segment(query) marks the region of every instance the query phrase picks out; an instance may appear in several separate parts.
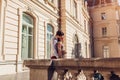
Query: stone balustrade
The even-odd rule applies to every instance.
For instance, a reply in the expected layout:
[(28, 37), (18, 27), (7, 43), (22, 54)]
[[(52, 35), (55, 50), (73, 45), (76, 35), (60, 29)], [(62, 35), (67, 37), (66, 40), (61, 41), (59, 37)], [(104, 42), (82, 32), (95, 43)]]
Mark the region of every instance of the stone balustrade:
[(120, 73), (120, 58), (93, 58), (95, 59), (91, 58), (89, 59), (83, 58), (85, 59), (57, 59), (49, 60), (51, 59), (30, 60), (26, 60), (24, 61), (24, 65), (30, 68), (30, 80), (93, 80), (93, 75), (95, 70), (99, 72), (104, 78), (104, 80), (111, 80), (109, 79), (111, 75), (111, 71), (118, 75), (119, 77)]

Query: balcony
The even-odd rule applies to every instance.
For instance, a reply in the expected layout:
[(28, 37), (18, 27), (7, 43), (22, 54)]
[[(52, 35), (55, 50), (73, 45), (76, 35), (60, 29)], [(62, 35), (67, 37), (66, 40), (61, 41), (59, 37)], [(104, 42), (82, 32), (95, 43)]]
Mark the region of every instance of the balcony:
[[(42, 60), (26, 60), (24, 61), (24, 65), (28, 67), (30, 70), (30, 80), (93, 80), (93, 75), (95, 74), (94, 71), (98, 71), (98, 73), (100, 73), (104, 78), (104, 80), (120, 80), (118, 79), (110, 79), (110, 76), (111, 78), (113, 74), (119, 77), (120, 73), (120, 58), (94, 58), (88, 59), (88, 58), (86, 59), (57, 59), (51, 60), (49, 59), (45, 60), (46, 59)], [(53, 79), (54, 78), (56, 79)]]

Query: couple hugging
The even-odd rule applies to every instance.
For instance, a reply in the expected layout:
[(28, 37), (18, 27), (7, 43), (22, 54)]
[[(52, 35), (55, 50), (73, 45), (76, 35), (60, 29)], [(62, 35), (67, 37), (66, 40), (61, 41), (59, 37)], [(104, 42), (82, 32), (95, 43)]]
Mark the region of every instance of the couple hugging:
[(64, 53), (65, 55), (66, 53), (64, 49), (63, 41), (64, 33), (60, 30), (59, 29), (56, 33), (56, 34), (51, 40), (51, 59), (63, 58), (64, 57)]

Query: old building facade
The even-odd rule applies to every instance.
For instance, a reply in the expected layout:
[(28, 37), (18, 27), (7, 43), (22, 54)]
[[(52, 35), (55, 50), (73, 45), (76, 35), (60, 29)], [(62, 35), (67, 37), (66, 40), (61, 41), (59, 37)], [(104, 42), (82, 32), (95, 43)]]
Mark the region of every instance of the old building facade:
[[(88, 24), (89, 19), (89, 15), (87, 11), (87, 2), (79, 0), (67, 0), (63, 1), (61, 0), (61, 6), (63, 8), (59, 10), (61, 10), (61, 14), (63, 15), (60, 15), (61, 19), (61, 25), (63, 32), (64, 30), (65, 36), (65, 46), (68, 54), (67, 55), (68, 59), (69, 58), (73, 57), (72, 58), (76, 57), (74, 58), (80, 57), (89, 58), (91, 56), (90, 53), (90, 47), (89, 30), (88, 26), (89, 22)], [(80, 55), (78, 54), (77, 56), (77, 53), (81, 53)]]
[(65, 35), (64, 38), (64, 43), (67, 54), (66, 53), (66, 58), (78, 58), (82, 57), (87, 58), (91, 57), (90, 52), (90, 47), (89, 30), (88, 25), (89, 17), (87, 9), (87, 4), (85, 1), (81, 0), (0, 0), (0, 62), (0, 75), (5, 75), (9, 73), (10, 74), (14, 74), (17, 72), (23, 72), (25, 68), (22, 64), (24, 59), (50, 59), (50, 41), (52, 36), (55, 35), (56, 31), (60, 28), (62, 29)]
[(93, 27), (93, 39), (94, 45), (93, 43), (94, 47), (94, 57), (102, 57), (106, 58), (113, 57), (120, 57), (120, 37), (119, 39), (120, 33), (120, 26), (119, 22), (120, 18), (119, 15), (120, 17), (119, 8), (119, 0), (88, 0), (90, 15), (92, 19)]

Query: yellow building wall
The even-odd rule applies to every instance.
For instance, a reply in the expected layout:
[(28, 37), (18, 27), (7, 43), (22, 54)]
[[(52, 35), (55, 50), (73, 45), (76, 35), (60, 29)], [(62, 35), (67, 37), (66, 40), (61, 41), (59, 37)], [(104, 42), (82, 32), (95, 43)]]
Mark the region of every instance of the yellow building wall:
[[(93, 31), (94, 47), (94, 56), (97, 57), (104, 57), (103, 52), (103, 46), (109, 46), (109, 57), (120, 57), (120, 50), (119, 46), (120, 44), (118, 42), (119, 30), (120, 26), (119, 28), (117, 21), (119, 19), (118, 15), (119, 16), (116, 12), (120, 9), (116, 9), (118, 8), (118, 5), (116, 4), (106, 4), (108, 3), (104, 4), (104, 6), (99, 4), (100, 5), (97, 5), (90, 9), (90, 13), (93, 20)], [(105, 27), (107, 28), (107, 35), (105, 36), (102, 35), (102, 28)], [(106, 17), (106, 19), (105, 20), (101, 20), (101, 13), (105, 13)]]

